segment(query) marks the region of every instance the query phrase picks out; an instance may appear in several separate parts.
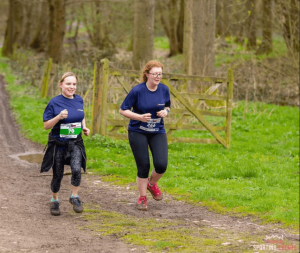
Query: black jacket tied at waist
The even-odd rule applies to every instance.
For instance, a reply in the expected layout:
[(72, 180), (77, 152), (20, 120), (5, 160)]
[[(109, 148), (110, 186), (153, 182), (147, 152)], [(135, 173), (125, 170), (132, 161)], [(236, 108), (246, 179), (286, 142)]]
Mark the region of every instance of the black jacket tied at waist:
[(62, 142), (58, 140), (54, 137), (52, 136), (52, 132), (50, 132), (48, 138), (48, 142), (45, 148), (47, 147), (47, 149), (43, 158), (43, 162), (42, 163), (40, 173), (49, 171), (52, 166), (53, 168), (55, 156), (58, 149), (58, 147), (66, 147), (66, 150), (64, 150), (64, 164), (66, 165), (70, 165), (70, 161), (71, 153), (72, 152), (75, 145), (79, 147), (81, 151), (82, 157), (82, 162), (81, 166), (86, 172), (86, 154), (84, 145), (83, 140), (81, 134), (79, 134), (77, 138), (73, 140), (69, 140), (66, 142)]

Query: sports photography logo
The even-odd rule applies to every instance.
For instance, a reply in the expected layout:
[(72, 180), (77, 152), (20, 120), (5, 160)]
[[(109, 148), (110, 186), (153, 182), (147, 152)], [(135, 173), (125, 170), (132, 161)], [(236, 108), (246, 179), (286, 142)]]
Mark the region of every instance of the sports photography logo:
[(253, 246), (253, 250), (261, 250), (269, 251), (267, 250), (277, 251), (281, 251), (281, 250), (285, 251), (289, 250), (290, 251), (297, 251), (297, 245), (293, 244), (288, 244), (290, 245), (284, 244), (283, 235), (280, 236), (276, 235), (272, 235), (270, 236), (266, 236), (265, 240), (266, 244), (254, 245)]

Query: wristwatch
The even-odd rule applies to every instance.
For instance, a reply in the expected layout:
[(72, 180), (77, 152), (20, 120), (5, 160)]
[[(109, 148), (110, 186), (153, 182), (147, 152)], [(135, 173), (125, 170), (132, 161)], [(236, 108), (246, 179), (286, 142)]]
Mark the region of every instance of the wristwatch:
[(169, 110), (168, 109), (164, 109), (168, 112), (166, 113), (169, 114)]

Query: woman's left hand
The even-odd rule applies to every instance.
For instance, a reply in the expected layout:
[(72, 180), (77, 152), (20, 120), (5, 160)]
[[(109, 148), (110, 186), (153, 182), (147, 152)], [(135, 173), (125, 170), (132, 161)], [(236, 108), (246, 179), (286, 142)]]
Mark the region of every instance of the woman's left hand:
[(167, 116), (168, 114), (166, 110), (164, 109), (162, 110), (157, 112), (157, 116), (163, 118)]
[(85, 127), (85, 128), (82, 129), (84, 134), (84, 135), (88, 136), (90, 132), (90, 130), (89, 129)]

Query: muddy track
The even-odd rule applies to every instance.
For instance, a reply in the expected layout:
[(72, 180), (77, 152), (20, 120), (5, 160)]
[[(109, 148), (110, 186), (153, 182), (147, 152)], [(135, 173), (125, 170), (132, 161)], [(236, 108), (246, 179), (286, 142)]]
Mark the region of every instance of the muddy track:
[(70, 204), (67, 202), (70, 192), (68, 176), (64, 178), (60, 197), (63, 215), (59, 217), (52, 217), (49, 212), (49, 207), (50, 193), (49, 186), (51, 177), (45, 176), (40, 176), (39, 169), (39, 165), (17, 159), (17, 154), (42, 153), (43, 147), (27, 140), (20, 136), (17, 125), (15, 123), (9, 108), (9, 102), (7, 94), (4, 87), (3, 79), (1, 76), (0, 81), (0, 128), (1, 126), (0, 139), (1, 147), (0, 156), (0, 252), (130, 252), (130, 247), (124, 243), (113, 238), (96, 238), (89, 233), (77, 229), (74, 219), (70, 213), (72, 209)]
[[(50, 215), (49, 210), (51, 172), (44, 174), (39, 173), (40, 165), (18, 159), (19, 154), (42, 153), (43, 147), (20, 136), (18, 128), (9, 109), (9, 102), (2, 77), (0, 77), (0, 141), (1, 145), (0, 156), (0, 252), (109, 252), (148, 252), (145, 248), (125, 243), (116, 236), (95, 236), (91, 231), (79, 229), (79, 225), (86, 224), (81, 215), (74, 216), (71, 206), (68, 201), (71, 189), (69, 175), (64, 176), (59, 197), (61, 204), (62, 216), (54, 217)], [(137, 196), (135, 191), (130, 188), (120, 187), (102, 182), (100, 178), (84, 173), (80, 193), (81, 197), (85, 203), (99, 204), (103, 210), (118, 212), (132, 217), (177, 220), (183, 221), (187, 227), (202, 227), (213, 228), (217, 236), (221, 231), (231, 231), (237, 240), (240, 234), (247, 235), (256, 235), (258, 239), (273, 235), (283, 236), (289, 244), (299, 244), (299, 236), (281, 228), (277, 225), (260, 225), (258, 221), (254, 222), (252, 217), (237, 218), (214, 213), (203, 207), (198, 207), (176, 200), (167, 195), (163, 201), (157, 202), (150, 200), (147, 213), (135, 210), (134, 205)], [(252, 250), (249, 242), (245, 242), (248, 249)], [(239, 252), (239, 250), (232, 250), (232, 252)]]

